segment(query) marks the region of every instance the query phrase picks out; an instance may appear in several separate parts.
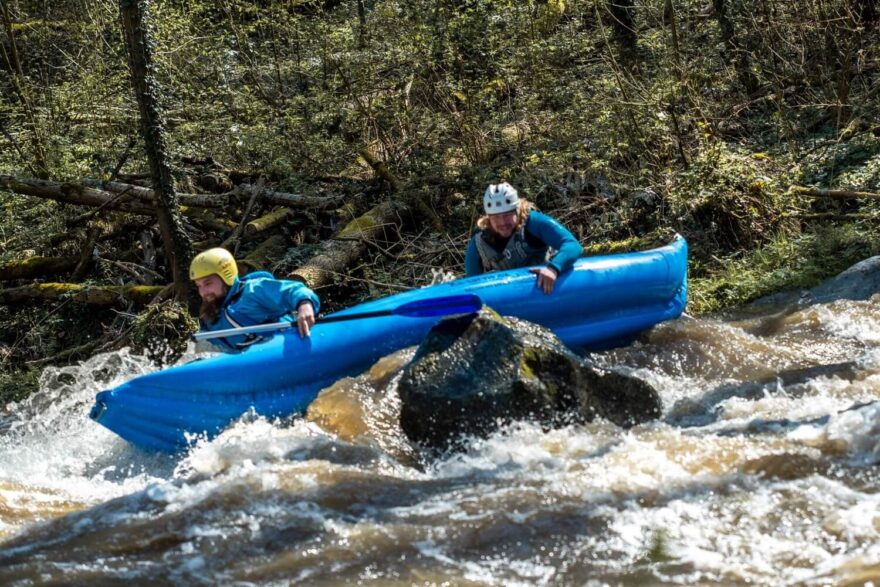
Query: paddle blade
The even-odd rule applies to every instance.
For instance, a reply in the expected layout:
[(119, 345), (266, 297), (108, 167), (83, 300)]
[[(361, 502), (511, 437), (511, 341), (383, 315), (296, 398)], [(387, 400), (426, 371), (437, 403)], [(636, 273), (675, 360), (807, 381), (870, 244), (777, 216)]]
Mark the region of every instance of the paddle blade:
[(400, 306), (390, 311), (396, 315), (411, 317), (425, 317), (477, 312), (482, 306), (482, 302), (478, 296), (473, 294), (458, 295), (414, 301)]

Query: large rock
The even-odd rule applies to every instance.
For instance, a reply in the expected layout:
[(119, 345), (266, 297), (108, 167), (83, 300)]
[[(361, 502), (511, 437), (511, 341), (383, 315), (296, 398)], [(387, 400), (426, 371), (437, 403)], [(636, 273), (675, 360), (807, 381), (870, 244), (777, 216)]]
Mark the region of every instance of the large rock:
[(880, 256), (875, 256), (862, 260), (836, 276), (809, 290), (787, 290), (766, 296), (752, 302), (747, 308), (761, 309), (768, 307), (802, 307), (818, 303), (828, 303), (842, 299), (858, 301), (866, 300), (876, 293), (880, 292)]
[(659, 417), (662, 411), (661, 401), (656, 391), (644, 381), (590, 365), (567, 348), (548, 329), (514, 318), (503, 318), (484, 308), (479, 313), (445, 319), (432, 329), (404, 370), (398, 385), (402, 402), (401, 427), (410, 439), (430, 447), (447, 448), (461, 435), (486, 435), (506, 423), (516, 420), (533, 420), (549, 427), (575, 422), (587, 422), (599, 415), (623, 427)]

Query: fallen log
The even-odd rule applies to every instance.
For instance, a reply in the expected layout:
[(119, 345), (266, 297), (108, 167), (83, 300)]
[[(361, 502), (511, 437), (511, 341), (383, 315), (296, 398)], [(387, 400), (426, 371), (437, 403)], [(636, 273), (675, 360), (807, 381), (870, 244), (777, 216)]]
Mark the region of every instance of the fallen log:
[(6, 175), (0, 175), (0, 188), (11, 192), (63, 202), (125, 212), (155, 216), (157, 212), (153, 206), (137, 202), (124, 201), (120, 194), (115, 194), (79, 185), (32, 178), (18, 178)]
[(358, 153), (360, 156), (374, 171), (378, 175), (383, 179), (388, 182), (392, 190), (397, 191), (401, 188), (401, 181), (392, 173), (388, 169), (384, 162), (380, 160), (367, 148), (363, 148)]
[[(73, 272), (83, 260), (83, 256), (68, 256), (52, 257), (36, 256), (16, 261), (9, 261), (0, 265), (0, 281), (10, 281), (22, 279), (31, 279), (48, 277)], [(121, 253), (117, 253), (103, 257), (110, 260), (125, 261), (133, 259), (135, 254), (131, 251)]]
[(248, 234), (254, 234), (263, 232), (283, 222), (289, 218), (294, 214), (294, 210), (290, 208), (284, 207), (275, 210), (251, 221), (246, 224), (245, 229)]
[(834, 190), (814, 188), (799, 186), (794, 186), (792, 189), (796, 194), (808, 197), (815, 198), (848, 199), (880, 199), (880, 193), (846, 190)]
[(288, 274), (288, 278), (304, 282), (312, 289), (324, 287), (331, 284), (334, 276), (342, 273), (360, 257), (366, 249), (368, 241), (376, 238), (392, 227), (399, 228), (402, 208), (399, 204), (389, 201), (377, 205), (364, 214), (352, 221), (336, 234), (334, 239), (324, 242), (319, 253)]
[(824, 220), (833, 221), (874, 220), (878, 217), (868, 213), (836, 213), (830, 212), (828, 213), (811, 213), (789, 214), (782, 216), (786, 218), (792, 218), (805, 221), (820, 221)]
[[(83, 179), (82, 184), (86, 186), (117, 194), (127, 195), (142, 201), (155, 202), (156, 196), (153, 189), (136, 185), (117, 182), (108, 182), (91, 179)], [(204, 208), (217, 208), (229, 204), (229, 194), (196, 194), (178, 193), (177, 197), (179, 202), (182, 206)]]
[(247, 201), (253, 196), (254, 192), (259, 191), (259, 199), (262, 202), (295, 208), (315, 208), (324, 209), (336, 206), (340, 204), (342, 200), (342, 196), (312, 196), (288, 193), (263, 189), (258, 191), (256, 185), (244, 184), (234, 188), (229, 194), (243, 202)]
[(272, 260), (278, 260), (284, 257), (288, 248), (288, 240), (284, 235), (277, 234), (260, 243), (256, 248), (243, 258), (236, 261), (240, 268), (245, 267), (249, 272), (255, 270), (268, 268), (271, 264)]
[(208, 230), (223, 232), (234, 231), (239, 224), (229, 219), (216, 217), (201, 210), (192, 210), (183, 208), (184, 216), (195, 225)]
[(239, 223), (230, 236), (225, 239), (220, 246), (232, 251), (233, 255), (237, 254), (239, 249), (241, 236), (244, 230), (244, 226), (247, 222), (251, 212), (258, 198), (264, 190), (265, 178), (260, 177), (252, 192)]
[(75, 269), (80, 260), (79, 256), (49, 257), (36, 256), (19, 261), (10, 261), (0, 265), (0, 281), (8, 281), (20, 279), (27, 279), (65, 273)]
[(33, 284), (7, 289), (0, 289), (0, 303), (9, 304), (18, 303), (31, 300), (57, 300), (63, 298), (90, 305), (109, 306), (125, 300), (145, 305), (149, 303), (165, 286), (128, 285), (122, 286), (87, 286), (69, 283), (45, 283), (41, 284)]

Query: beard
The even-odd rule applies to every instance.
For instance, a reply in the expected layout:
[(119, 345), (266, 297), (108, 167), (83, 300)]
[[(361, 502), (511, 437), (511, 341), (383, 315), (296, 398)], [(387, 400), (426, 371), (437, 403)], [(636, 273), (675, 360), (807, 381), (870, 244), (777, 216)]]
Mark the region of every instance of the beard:
[(199, 316), (201, 321), (206, 325), (210, 325), (216, 322), (219, 317), (223, 299), (213, 298), (208, 300), (203, 300), (200, 307)]

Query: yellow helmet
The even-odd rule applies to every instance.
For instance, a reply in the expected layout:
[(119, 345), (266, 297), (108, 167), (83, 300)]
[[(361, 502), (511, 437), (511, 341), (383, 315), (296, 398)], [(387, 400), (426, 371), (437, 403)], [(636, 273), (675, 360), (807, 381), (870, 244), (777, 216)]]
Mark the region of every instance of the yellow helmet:
[(238, 270), (236, 262), (232, 254), (224, 248), (212, 248), (197, 255), (192, 261), (189, 272), (189, 276), (191, 280), (195, 280), (215, 274), (218, 275), (227, 286), (232, 286), (238, 274)]

